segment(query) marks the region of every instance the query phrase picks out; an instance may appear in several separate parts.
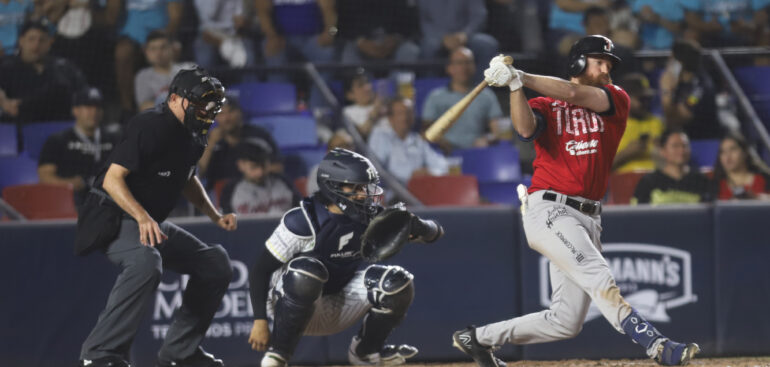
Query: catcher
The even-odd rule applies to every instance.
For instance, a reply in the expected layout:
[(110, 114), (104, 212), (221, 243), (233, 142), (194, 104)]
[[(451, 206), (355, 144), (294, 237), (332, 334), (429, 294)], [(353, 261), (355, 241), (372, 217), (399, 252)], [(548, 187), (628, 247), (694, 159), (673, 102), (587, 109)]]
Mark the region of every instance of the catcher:
[(346, 329), (363, 317), (363, 325), (351, 342), (348, 353), (349, 362), (354, 365), (400, 365), (419, 351), (410, 345), (385, 345), (386, 338), (403, 319), (414, 297), (413, 275), (399, 266), (365, 265), (363, 261), (376, 262), (394, 255), (410, 240), (433, 242), (443, 236), (443, 229), (435, 220), (422, 220), (401, 206), (385, 209), (378, 204), (383, 192), (379, 185), (379, 175), (369, 160), (361, 155), (338, 147), (328, 153), (320, 163), (317, 179), (320, 191), (301, 202), (300, 206), (285, 213), (279, 225), (260, 250), (250, 274), (250, 290), (255, 320), (248, 340), (254, 350), (267, 351), (261, 362), (262, 367), (286, 366), (302, 335), (331, 335)]

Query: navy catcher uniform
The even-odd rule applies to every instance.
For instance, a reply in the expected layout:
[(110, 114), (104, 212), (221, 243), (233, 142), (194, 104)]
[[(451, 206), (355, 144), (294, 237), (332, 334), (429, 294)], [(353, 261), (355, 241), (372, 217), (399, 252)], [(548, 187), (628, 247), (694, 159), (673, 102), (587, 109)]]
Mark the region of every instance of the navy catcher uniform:
[[(258, 255), (250, 276), (251, 292), (255, 321), (249, 341), (255, 350), (267, 350), (261, 362), (262, 367), (287, 365), (302, 335), (331, 335), (346, 329), (363, 317), (363, 325), (351, 342), (348, 354), (350, 363), (356, 365), (399, 365), (417, 353), (417, 349), (408, 345), (385, 345), (386, 338), (403, 319), (414, 295), (413, 275), (399, 266), (365, 265), (361, 253), (361, 238), (372, 219), (384, 209), (377, 202), (382, 195), (378, 173), (367, 158), (345, 149), (335, 149), (326, 155), (319, 167), (318, 176), (319, 192), (301, 202), (299, 206), (286, 212), (279, 225), (268, 239)], [(433, 243), (444, 232), (434, 220), (422, 220), (413, 215), (411, 237)]]

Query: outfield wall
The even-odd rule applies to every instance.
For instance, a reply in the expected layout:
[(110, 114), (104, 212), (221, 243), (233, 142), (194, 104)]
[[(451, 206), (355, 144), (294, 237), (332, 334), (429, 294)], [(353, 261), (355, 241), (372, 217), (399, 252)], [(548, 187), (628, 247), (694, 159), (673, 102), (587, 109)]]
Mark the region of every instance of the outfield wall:
[[(603, 215), (603, 250), (624, 295), (666, 334), (678, 340), (696, 341), (704, 348), (704, 355), (770, 355), (770, 266), (770, 204), (721, 204), (717, 205), (667, 208), (608, 208)], [(550, 300), (546, 261), (526, 245), (518, 211), (510, 207), (430, 209), (418, 214), (439, 219), (448, 231), (438, 243), (409, 245), (390, 262), (404, 266), (415, 275), (416, 298), (404, 323), (389, 338), (392, 343), (411, 343), (420, 349), (419, 361), (464, 360), (464, 356), (451, 347), (450, 333), (469, 324), (483, 324), (543, 309)], [(0, 224), (0, 290), (0, 366), (72, 366), (77, 359), (80, 345), (98, 316), (118, 271), (99, 253), (80, 258), (72, 254), (73, 221), (20, 224)], [(261, 355), (250, 350), (246, 342), (252, 321), (247, 279), (257, 246), (261, 246), (279, 220), (274, 218), (240, 218), (238, 231), (227, 233), (198, 218), (174, 221), (209, 243), (223, 243), (233, 260), (234, 278), (204, 343), (207, 350), (225, 359), (229, 367), (257, 365)], [(505, 346), (500, 352), (504, 359), (533, 359), (645, 357), (641, 349), (609, 326), (594, 307), (590, 309), (582, 334), (574, 339), (550, 344), (519, 347)], [(184, 279), (168, 271), (148, 310), (148, 316), (135, 340), (131, 358), (137, 367), (151, 366), (175, 306), (180, 302)], [(305, 364), (345, 363), (349, 341), (358, 326), (332, 337), (304, 337), (293, 360)]]

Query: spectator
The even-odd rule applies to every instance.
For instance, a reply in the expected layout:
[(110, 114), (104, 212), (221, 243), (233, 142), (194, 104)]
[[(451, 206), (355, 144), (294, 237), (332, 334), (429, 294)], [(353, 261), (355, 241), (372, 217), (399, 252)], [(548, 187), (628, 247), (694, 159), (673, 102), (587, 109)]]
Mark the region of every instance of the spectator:
[(484, 0), (488, 11), (487, 24), (487, 32), (498, 41), (500, 50), (506, 52), (522, 52), (534, 54), (540, 54), (544, 48), (544, 41), (542, 35), (540, 18), (535, 0)]
[(119, 32), (119, 37), (115, 49), (115, 64), (116, 84), (120, 100), (120, 104), (126, 114), (135, 110), (136, 106), (134, 99), (134, 77), (139, 64), (140, 48), (144, 46), (150, 32), (159, 29), (164, 29), (171, 39), (175, 38), (182, 16), (182, 2), (178, 0), (125, 0), (125, 21)]
[[(345, 130), (340, 129), (336, 131), (329, 141), (328, 144), (327, 152), (336, 148), (340, 148), (352, 151), (355, 151), (355, 147), (353, 139)], [(317, 182), (317, 174), (320, 163), (313, 166), (309, 172), (306, 187), (306, 192), (308, 196), (311, 196), (320, 189)]]
[(198, 64), (205, 68), (211, 68), (225, 64), (235, 68), (248, 67), (256, 65), (255, 45), (252, 39), (245, 35), (248, 22), (244, 14), (243, 0), (194, 0), (199, 20), (199, 33), (195, 41), (195, 57)]
[(560, 55), (567, 55), (570, 47), (585, 32), (583, 22), (584, 12), (592, 7), (597, 7), (605, 9), (609, 8), (613, 2), (612, 0), (554, 0), (551, 5), (549, 17), (548, 33), (546, 37), (547, 43), (551, 45)]
[(630, 110), (625, 131), (619, 144), (617, 153), (613, 162), (614, 172), (621, 173), (636, 171), (652, 171), (655, 167), (653, 156), (654, 145), (661, 135), (664, 129), (664, 125), (661, 119), (650, 112), (652, 100), (657, 93), (650, 88), (648, 79), (642, 73), (630, 73), (620, 80), (619, 84), (628, 94), (630, 98)]
[(174, 62), (173, 41), (164, 30), (156, 30), (149, 33), (144, 48), (145, 56), (150, 66), (141, 70), (136, 74), (134, 83), (135, 91), (135, 97), (138, 109), (142, 111), (153, 108), (156, 105), (164, 102), (168, 94), (168, 89), (173, 77), (179, 70), (191, 68), (195, 66), (188, 63), (178, 63)]
[(62, 120), (71, 118), (71, 97), (76, 91), (86, 87), (86, 80), (78, 68), (66, 60), (49, 56), (49, 52), (52, 40), (45, 25), (39, 22), (28, 21), (21, 28), (18, 42), (19, 54), (5, 58), (0, 65), (0, 101), (1, 119), (11, 121), (27, 122), (32, 121)]
[(15, 51), (18, 37), (18, 30), (24, 22), (27, 16), (32, 10), (33, 5), (31, 0), (0, 0), (0, 58), (6, 55), (13, 55)]
[[(499, 47), (498, 42), (491, 36), (481, 32), (486, 21), (487, 15), (487, 10), (483, 0), (419, 0), (420, 25), (423, 35), (420, 46), (423, 57), (427, 59), (432, 59), (449, 55), (458, 49), (464, 47), (470, 48), (479, 59), (485, 62), (495, 56)], [(483, 79), (482, 73), (484, 68), (479, 68), (474, 70), (475, 74), (473, 81)]]
[(641, 26), (639, 34), (642, 42), (642, 48), (647, 49), (663, 50), (672, 48), (674, 40), (683, 29), (682, 25), (685, 17), (685, 11), (680, 1), (658, 0), (636, 0), (633, 4), (633, 12), (641, 21)]
[(375, 94), (372, 83), (368, 76), (362, 69), (358, 69), (353, 76), (345, 80), (344, 90), (346, 99), (353, 103), (343, 108), (343, 116), (351, 120), (356, 126), (360, 134), (366, 139), (375, 125), (385, 123), (384, 115), (383, 96)]
[(443, 175), (448, 173), (449, 165), (445, 157), (434, 151), (426, 141), (418, 134), (411, 130), (414, 123), (414, 114), (412, 101), (404, 98), (394, 98), (388, 104), (388, 118), (389, 124), (375, 127), (368, 142), (373, 153), (386, 169), (403, 183), (407, 183), (411, 177), (425, 175)]
[(40, 155), (38, 165), (38, 175), (41, 183), (61, 185), (71, 185), (75, 192), (75, 205), (80, 207), (100, 168), (118, 141), (118, 137), (101, 129), (103, 114), (102, 106), (103, 100), (101, 93), (95, 88), (86, 88), (74, 94), (72, 102), (72, 113), (76, 119), (73, 127), (53, 135), (46, 140)]
[[(484, 89), (467, 108), (455, 123), (446, 133), (439, 144), (446, 153), (457, 148), (484, 147), (498, 139), (496, 119), (502, 116), (502, 112), (496, 96), (490, 89)], [(446, 71), (450, 78), (450, 85), (435, 89), (429, 94), (424, 104), (422, 113), (423, 127), (426, 128), (452, 106), (465, 96), (473, 87), (473, 76), (475, 68), (474, 55), (469, 49), (462, 47), (453, 51), (450, 56)]]
[(701, 63), (701, 47), (693, 41), (676, 41), (672, 50), (672, 57), (660, 79), (661, 99), (666, 123), (668, 127), (683, 129), (691, 139), (714, 139), (722, 136), (722, 130), (718, 118), (716, 100), (716, 92), (713, 79), (704, 69)]
[(100, 2), (81, 0), (61, 1), (69, 6), (57, 25), (57, 34), (51, 50), (51, 54), (70, 60), (82, 70), (90, 84), (108, 95), (113, 91), (115, 87), (113, 58), (115, 46), (115, 33), (122, 6), (122, 0), (108, 0)]
[(708, 47), (722, 47), (750, 45), (754, 43), (757, 33), (763, 25), (766, 25), (766, 17), (763, 22), (761, 13), (770, 3), (766, 0), (679, 0), (686, 11), (685, 19), (688, 29), (694, 32), (698, 41), (703, 43)]
[(642, 204), (650, 204), (654, 205), (682, 203), (694, 203), (711, 201), (708, 178), (689, 166), (690, 156), (690, 148), (688, 136), (682, 130), (667, 130), (661, 135), (660, 148), (660, 154), (663, 160), (663, 167), (642, 177), (637, 186), (631, 201), (631, 205)]
[[(279, 66), (287, 64), (290, 60), (289, 54), (296, 54), (301, 55), (308, 61), (316, 63), (328, 63), (334, 61), (335, 52), (334, 43), (337, 33), (337, 14), (334, 4), (335, 0), (297, 0), (291, 1), (269, 0), (256, 0), (257, 15), (264, 38), (262, 45), (264, 59), (267, 66)], [(310, 106), (314, 108), (324, 106), (320, 92), (317, 88), (312, 88), (310, 95)], [(288, 77), (273, 73), (267, 78), (272, 81), (287, 81)], [(327, 80), (331, 79), (328, 73), (321, 74)]]
[(341, 61), (346, 64), (360, 64), (364, 61), (370, 61), (389, 60), (399, 62), (413, 62), (418, 60), (420, 51), (418, 46), (410, 39), (417, 33), (417, 10), (415, 6), (410, 7), (407, 0), (392, 0), (388, 1), (374, 0), (339, 0), (337, 4), (339, 12), (339, 35), (345, 42), (341, 57)]
[(245, 140), (249, 140), (253, 145), (257, 145), (270, 154), (272, 161), (270, 168), (271, 172), (278, 173), (282, 172), (282, 165), (280, 161), (280, 153), (275, 141), (268, 131), (258, 126), (245, 124), (243, 118), (243, 113), (237, 99), (228, 97), (226, 103), (216, 118), (217, 126), (210, 131), (207, 146), (199, 162), (199, 174), (207, 179), (207, 188), (212, 188), (217, 181), (241, 177), (236, 163), (238, 154), (235, 148)]
[(714, 182), (716, 186), (718, 200), (741, 199), (755, 199), (770, 200), (770, 173), (767, 167), (758, 159), (750, 154), (749, 147), (745, 139), (738, 135), (730, 134), (721, 140), (718, 159), (715, 164), (714, 173)]
[[(626, 45), (614, 41), (615, 49), (614, 53), (623, 60), (623, 64), (611, 71), (611, 75), (613, 79), (619, 79), (625, 74), (637, 69), (636, 59), (633, 53), (633, 48), (635, 48), (636, 40), (635, 35), (632, 35), (630, 41), (628, 36), (631, 32), (619, 29), (617, 31), (611, 28), (611, 14), (607, 9), (595, 6), (589, 8), (584, 12), (583, 19), (583, 23), (586, 35), (601, 35), (614, 40), (616, 39), (625, 41)], [(616, 38), (616, 33), (622, 36)], [(629, 42), (632, 47), (628, 47)]]
[(243, 178), (232, 180), (225, 185), (220, 202), (224, 211), (242, 214), (280, 214), (299, 204), (300, 196), (283, 177), (270, 172), (270, 153), (261, 146), (245, 140), (236, 147), (237, 155), (237, 166)]

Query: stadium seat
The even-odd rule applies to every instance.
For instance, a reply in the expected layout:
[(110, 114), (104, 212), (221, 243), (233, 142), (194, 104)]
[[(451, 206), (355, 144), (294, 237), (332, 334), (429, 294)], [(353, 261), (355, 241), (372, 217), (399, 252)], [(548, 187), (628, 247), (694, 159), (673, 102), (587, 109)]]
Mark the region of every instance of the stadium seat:
[(22, 126), (22, 135), (23, 151), (27, 153), (31, 158), (37, 159), (39, 156), (43, 146), (48, 137), (53, 134), (67, 129), (72, 127), (74, 123), (73, 121), (53, 121), (49, 122), (30, 123)]
[(73, 194), (73, 190), (70, 186), (66, 186), (45, 184), (28, 184), (5, 187), (2, 191), (2, 195), (5, 201), (13, 207), (28, 219), (51, 219), (76, 218), (77, 214), (74, 203)]
[(701, 169), (713, 166), (715, 163), (718, 156), (720, 141), (717, 139), (708, 139), (706, 140), (695, 140), (691, 141), (691, 161), (695, 167)]
[(272, 116), (255, 117), (250, 120), (250, 124), (261, 126), (270, 132), (280, 149), (300, 147), (314, 147), (318, 145), (318, 139), (315, 119), (309, 116), (295, 115), (285, 116), (278, 115)]
[(617, 205), (624, 204), (629, 204), (638, 183), (642, 176), (648, 173), (646, 172), (629, 172), (627, 173), (614, 173), (609, 175), (609, 187), (608, 204), (613, 204)]
[(407, 186), (410, 192), (424, 204), (430, 206), (454, 205), (471, 206), (480, 205), (479, 190), (478, 182), (475, 177), (464, 175), (451, 175), (449, 176), (426, 176), (414, 177), (408, 182)]
[(7, 186), (24, 184), (37, 183), (38, 181), (37, 168), (37, 161), (24, 154), (18, 156), (4, 157), (0, 157), (0, 189)]
[(11, 124), (0, 124), (0, 156), (14, 156), (18, 154), (17, 130), (15, 125)]
[(770, 67), (757, 67), (752, 66), (748, 67), (742, 67), (734, 69), (733, 72), (737, 80), (746, 93), (750, 97), (760, 95), (770, 95), (770, 83), (766, 82), (770, 79)]
[(475, 175), (480, 183), (493, 182), (516, 182), (522, 180), (518, 151), (516, 147), (506, 143), (503, 143), (498, 145), (486, 148), (474, 148), (457, 151), (454, 155), (462, 157), (462, 170), (463, 174)]
[(308, 175), (313, 166), (320, 163), (324, 156), (326, 155), (327, 149), (325, 145), (314, 147), (305, 147), (284, 149), (282, 153), (284, 157), (284, 170), (287, 177), (294, 179)]
[(238, 97), (242, 108), (244, 112), (247, 116), (257, 116), (281, 114), (291, 114), (297, 112), (296, 106), (297, 100), (296, 91), (294, 85), (289, 83), (244, 83), (233, 86), (227, 91)]
[(449, 78), (421, 78), (415, 80), (414, 84), (415, 92), (415, 109), (416, 116), (420, 119), (422, 115), (422, 108), (429, 94), (435, 89), (449, 84)]
[(300, 193), (302, 197), (307, 197), (308, 195), (307, 190), (307, 186), (308, 178), (304, 176), (296, 178), (293, 182), (293, 184), (296, 190)]

